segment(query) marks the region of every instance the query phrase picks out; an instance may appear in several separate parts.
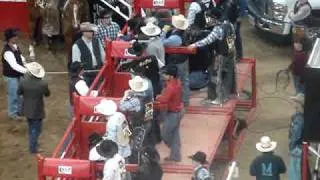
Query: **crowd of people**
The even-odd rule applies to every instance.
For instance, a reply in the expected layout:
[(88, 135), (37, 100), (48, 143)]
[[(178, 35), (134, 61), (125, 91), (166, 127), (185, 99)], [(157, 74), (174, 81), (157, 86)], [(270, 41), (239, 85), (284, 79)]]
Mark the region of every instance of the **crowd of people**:
[[(163, 173), (160, 164), (160, 156), (155, 147), (157, 143), (163, 141), (170, 150), (170, 154), (163, 160), (174, 162), (181, 162), (181, 147), (180, 126), (185, 110), (190, 104), (190, 89), (199, 89), (207, 87), (207, 97), (202, 101), (202, 105), (221, 105), (237, 94), (235, 66), (243, 56), (240, 30), (241, 24), (241, 19), (246, 13), (246, 0), (227, 0), (218, 5), (210, 0), (197, 0), (190, 4), (187, 16), (171, 14), (171, 10), (151, 12), (152, 17), (144, 18), (137, 16), (131, 18), (128, 22), (128, 27), (125, 34), (121, 34), (119, 25), (112, 20), (112, 11), (105, 10), (100, 13), (100, 23), (96, 25), (89, 22), (83, 22), (80, 26), (81, 35), (73, 44), (69, 70), (70, 104), (70, 115), (73, 116), (73, 93), (83, 96), (88, 95), (89, 89), (105, 61), (105, 54), (106, 48), (104, 43), (106, 39), (131, 42), (132, 46), (127, 52), (130, 56), (134, 56), (135, 60), (129, 59), (119, 63), (120, 71), (130, 72), (132, 78), (128, 83), (130, 88), (126, 90), (118, 106), (114, 101), (104, 99), (95, 107), (95, 111), (106, 117), (106, 133), (102, 136), (95, 134), (91, 137), (89, 159), (95, 161), (104, 161), (103, 180), (138, 179), (161, 179)], [(36, 62), (26, 63), (17, 45), (18, 29), (10, 28), (5, 31), (5, 45), (2, 53), (3, 75), (7, 86), (8, 104), (8, 116), (14, 120), (23, 120), (22, 116), (27, 117), (29, 129), (29, 149), (32, 154), (40, 151), (38, 141), (42, 128), (42, 121), (45, 117), (43, 97), (50, 96), (50, 91), (46, 82), (41, 79), (46, 75), (43, 67)], [(303, 122), (303, 95), (304, 91), (303, 76), (303, 68), (308, 58), (305, 39), (299, 38), (294, 40), (294, 60), (288, 68), (292, 72), (297, 94), (292, 98), (297, 104), (297, 111), (293, 116), (290, 137), (290, 154), (292, 161), (290, 168), (292, 174), (297, 173), (297, 165), (301, 156), (301, 134)], [(279, 174), (284, 173), (286, 168), (281, 158), (273, 154), (277, 144), (265, 135), (256, 146), (257, 150), (264, 153), (254, 160), (250, 168), (250, 174), (258, 179), (280, 179)], [(194, 167), (193, 180), (214, 179), (206, 166), (206, 154), (200, 151), (191, 156)], [(182, 47), (197, 49), (197, 53), (193, 55), (175, 53), (169, 54), (165, 52), (165, 47)], [(125, 171), (125, 163), (139, 163), (138, 172), (132, 174)], [(295, 10), (289, 17), (303, 21), (296, 15), (301, 7), (306, 13), (307, 3), (297, 3)], [(166, 104), (165, 113), (163, 108), (156, 108), (156, 105)], [(97, 96), (97, 91), (92, 91), (90, 96)], [(170, 16), (173, 21), (169, 22), (164, 17)], [(160, 121), (163, 125), (160, 129)]]

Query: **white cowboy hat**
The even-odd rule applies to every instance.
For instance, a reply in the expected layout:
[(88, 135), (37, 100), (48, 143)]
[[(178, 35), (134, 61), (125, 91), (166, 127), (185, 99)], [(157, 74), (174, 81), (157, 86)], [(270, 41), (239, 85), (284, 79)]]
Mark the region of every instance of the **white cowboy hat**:
[(45, 76), (45, 72), (44, 68), (38, 63), (36, 62), (33, 62), (25, 64), (26, 69), (34, 76), (38, 78), (43, 78)]
[(185, 15), (179, 14), (181, 15), (173, 16), (172, 17), (172, 25), (176, 28), (182, 30), (186, 30), (189, 26), (188, 20), (183, 16)]
[(105, 99), (102, 99), (99, 104), (94, 107), (94, 112), (102, 114), (108, 116), (110, 116), (116, 113), (117, 109), (117, 105), (114, 101)]
[(157, 26), (152, 23), (153, 22), (149, 22), (145, 25), (147, 26), (143, 26), (140, 28), (143, 33), (148, 36), (156, 36), (160, 34), (161, 33), (161, 29)]
[(274, 150), (277, 146), (277, 142), (273, 141), (271, 141), (270, 137), (266, 136), (262, 136), (264, 137), (261, 137), (260, 142), (256, 143), (256, 149), (261, 152), (270, 152)]
[(96, 32), (97, 32), (98, 28), (96, 25), (89, 22), (84, 22), (80, 24), (80, 31), (85, 32), (89, 31)]
[(148, 88), (148, 81), (144, 79), (139, 76), (135, 76), (133, 79), (129, 80), (129, 86), (133, 91), (138, 92), (143, 92), (147, 90)]

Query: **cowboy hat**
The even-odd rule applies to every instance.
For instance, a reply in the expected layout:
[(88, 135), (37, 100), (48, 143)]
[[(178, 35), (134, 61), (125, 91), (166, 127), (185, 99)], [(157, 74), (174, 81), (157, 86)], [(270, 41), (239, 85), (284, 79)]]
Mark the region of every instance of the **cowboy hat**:
[(176, 77), (177, 75), (177, 69), (176, 65), (170, 64), (165, 66), (162, 68), (162, 73), (165, 74), (170, 75)]
[(145, 25), (147, 26), (142, 26), (140, 29), (143, 33), (144, 34), (148, 36), (156, 36), (160, 34), (161, 33), (161, 29), (157, 26), (152, 23), (153, 22), (149, 22)]
[(105, 99), (102, 99), (99, 104), (94, 107), (94, 111), (97, 113), (98, 113), (108, 116), (115, 114), (117, 110), (117, 105), (114, 101)]
[(138, 56), (142, 55), (142, 54), (144, 50), (147, 46), (145, 43), (140, 43), (136, 41), (135, 41), (132, 46), (132, 47), (128, 49), (128, 53), (134, 55)]
[(9, 28), (4, 31), (5, 41), (8, 41), (12, 38), (18, 36), (18, 34), (19, 30), (16, 28)]
[(77, 62), (72, 62), (70, 66), (70, 72), (74, 74), (78, 74), (80, 71), (84, 69), (83, 64), (81, 62), (75, 61)]
[(172, 25), (176, 28), (182, 30), (186, 30), (189, 26), (189, 24), (187, 20), (184, 16), (185, 15), (180, 14), (180, 15), (173, 16), (172, 19)]
[(188, 157), (194, 161), (198, 162), (202, 164), (208, 164), (208, 161), (206, 159), (206, 154), (204, 152), (200, 151), (197, 152), (193, 155)]
[(89, 22), (84, 22), (80, 24), (80, 31), (83, 32), (96, 32), (98, 29), (96, 25)]
[(116, 143), (111, 140), (105, 139), (107, 140), (103, 140), (96, 148), (98, 154), (103, 157), (107, 158), (111, 158), (116, 154), (118, 153), (118, 145)]
[(277, 146), (277, 142), (273, 141), (271, 141), (270, 137), (266, 136), (262, 136), (264, 137), (261, 137), (260, 142), (256, 143), (256, 149), (261, 152), (270, 152), (274, 150)]
[(135, 76), (133, 79), (129, 80), (129, 86), (133, 91), (138, 92), (143, 92), (147, 90), (148, 88), (148, 81), (139, 76)]
[(36, 62), (33, 62), (25, 64), (26, 69), (34, 76), (38, 78), (43, 78), (45, 76), (45, 72), (44, 68), (38, 63)]

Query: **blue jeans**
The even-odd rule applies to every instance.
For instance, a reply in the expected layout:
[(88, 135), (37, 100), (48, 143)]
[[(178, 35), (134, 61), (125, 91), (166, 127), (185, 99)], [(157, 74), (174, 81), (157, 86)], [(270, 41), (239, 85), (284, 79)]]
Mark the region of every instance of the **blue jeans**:
[(201, 71), (194, 71), (189, 74), (190, 85), (190, 89), (201, 89), (207, 86), (209, 80), (209, 76), (207, 72)]
[(28, 134), (29, 132), (29, 149), (31, 153), (37, 153), (37, 149), (39, 145), (38, 144), (38, 139), (41, 133), (42, 129), (42, 119), (29, 119), (28, 117), (28, 123), (29, 129)]
[(290, 159), (289, 163), (288, 176), (290, 180), (301, 180), (301, 165), (302, 151), (300, 147), (296, 147), (294, 150), (290, 151)]
[(177, 69), (177, 75), (180, 80), (182, 83), (183, 88), (182, 97), (183, 101), (185, 106), (188, 106), (189, 104), (190, 89), (189, 72), (189, 63), (190, 62), (186, 61), (185, 62), (177, 64), (176, 63)]
[(293, 75), (294, 86), (297, 94), (299, 93), (303, 93), (304, 95), (305, 89), (305, 84), (303, 83), (301, 83), (301, 77), (299, 76)]
[(180, 130), (180, 122), (183, 116), (183, 113), (181, 112), (168, 112), (165, 119), (164, 118), (163, 127), (161, 131), (162, 139), (166, 145), (170, 148), (170, 154), (169, 158), (176, 161), (181, 161), (181, 149)]
[(4, 76), (4, 79), (6, 83), (7, 91), (7, 100), (8, 112), (8, 116), (12, 118), (16, 118), (17, 116), (21, 114), (22, 106), (22, 98), (17, 94), (19, 83), (19, 79), (17, 78), (13, 78)]

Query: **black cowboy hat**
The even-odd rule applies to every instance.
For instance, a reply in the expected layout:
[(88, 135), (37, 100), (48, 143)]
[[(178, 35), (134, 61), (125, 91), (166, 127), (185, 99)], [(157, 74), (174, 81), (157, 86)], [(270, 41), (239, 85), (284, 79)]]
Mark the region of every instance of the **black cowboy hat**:
[(197, 152), (193, 155), (188, 157), (191, 158), (193, 160), (202, 164), (208, 164), (208, 161), (206, 159), (206, 154), (204, 152), (200, 151)]
[(16, 28), (9, 28), (5, 30), (4, 33), (5, 41), (8, 41), (12, 38), (18, 36), (18, 34), (19, 30)]
[(118, 147), (116, 143), (111, 140), (105, 139), (107, 140), (103, 140), (100, 145), (98, 145), (96, 149), (98, 154), (106, 158), (110, 158), (114, 156), (117, 152), (118, 154)]
[(144, 156), (152, 162), (159, 162), (160, 158), (160, 156), (158, 152), (155, 148), (148, 146), (146, 147), (145, 147), (142, 151), (141, 155)]
[(176, 77), (177, 77), (177, 66), (173, 64), (169, 64), (165, 66), (162, 68), (162, 73), (165, 74), (170, 75)]
[(142, 55), (143, 52), (147, 46), (145, 43), (141, 43), (137, 41), (133, 43), (132, 47), (128, 49), (128, 52), (133, 55), (139, 56)]
[(78, 74), (82, 69), (83, 71), (83, 67), (84, 68), (82, 63), (77, 61), (76, 62), (72, 62), (70, 66), (70, 71), (71, 73), (75, 73)]

